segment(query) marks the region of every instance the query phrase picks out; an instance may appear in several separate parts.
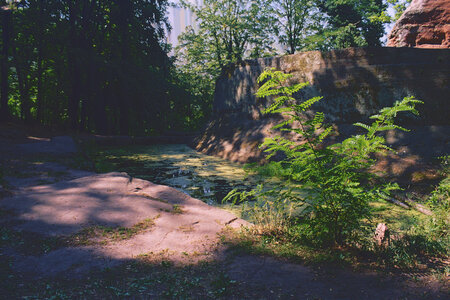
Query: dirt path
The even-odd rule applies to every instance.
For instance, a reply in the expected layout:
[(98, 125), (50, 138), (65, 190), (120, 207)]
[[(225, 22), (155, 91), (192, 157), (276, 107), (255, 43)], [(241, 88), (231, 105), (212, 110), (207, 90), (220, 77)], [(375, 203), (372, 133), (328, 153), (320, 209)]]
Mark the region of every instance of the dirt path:
[[(245, 221), (238, 219), (230, 213), (202, 202), (172, 188), (130, 177), (125, 173), (114, 173), (100, 174), (74, 169), (68, 162), (79, 159), (75, 143), (68, 137), (15, 139), (0, 136), (1, 163), (5, 170), (4, 183), (8, 191), (0, 200), (2, 240), (0, 244), (0, 261), (7, 259), (10, 274), (3, 274), (5, 278), (14, 276), (22, 281), (35, 282), (45, 279), (50, 282), (58, 280), (83, 280), (95, 272), (103, 272), (145, 257), (153, 261), (169, 261), (177, 266), (194, 266), (199, 262), (210, 261), (217, 269), (207, 271), (226, 275), (228, 282), (237, 282), (232, 290), (234, 294), (219, 294), (227, 298), (261, 298), (270, 299), (276, 297), (306, 299), (410, 299), (444, 297), (443, 292), (410, 284), (402, 278), (387, 277), (372, 273), (356, 273), (350, 270), (318, 269), (257, 256), (229, 254), (220, 240), (220, 232), (228, 226), (234, 228), (251, 225)], [(106, 273), (99, 273), (103, 278)]]
[[(14, 194), (0, 201), (0, 208), (14, 214), (8, 218), (4, 218), (2, 222), (8, 222), (15, 231), (35, 233), (43, 237), (59, 237), (77, 244), (76, 240), (82, 238), (84, 243), (78, 243), (77, 247), (63, 247), (49, 251), (43, 255), (36, 256), (12, 254), (16, 259), (12, 269), (33, 276), (79, 276), (95, 268), (110, 267), (144, 254), (166, 252), (170, 253), (170, 260), (177, 262), (193, 262), (211, 258), (217, 247), (219, 239), (218, 235), (226, 226), (237, 227), (248, 223), (223, 210), (208, 205), (172, 188), (133, 178), (124, 173), (95, 174), (72, 169), (56, 162), (28, 162), (27, 166), (16, 157), (41, 154), (50, 154), (53, 159), (57, 157), (69, 157), (78, 151), (71, 137), (55, 137), (50, 139), (34, 139), (32, 143), (4, 144), (10, 154), (10, 160), (20, 165), (21, 174), (11, 172), (4, 178)], [(44, 174), (49, 182), (59, 181), (52, 184), (36, 185)], [(105, 237), (101, 238), (96, 235), (107, 236), (116, 231), (121, 231), (119, 238)], [(57, 173), (58, 178), (50, 176)]]

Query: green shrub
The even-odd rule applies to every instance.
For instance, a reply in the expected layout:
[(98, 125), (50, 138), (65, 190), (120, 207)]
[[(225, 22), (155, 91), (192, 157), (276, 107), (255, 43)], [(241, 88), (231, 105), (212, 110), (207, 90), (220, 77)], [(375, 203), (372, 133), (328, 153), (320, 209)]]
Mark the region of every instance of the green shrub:
[(427, 201), (427, 205), (431, 208), (433, 215), (417, 227), (417, 231), (421, 234), (425, 236), (430, 240), (436, 241), (449, 251), (450, 249), (450, 187), (449, 156), (445, 156), (441, 158), (442, 164), (442, 174), (444, 175), (444, 179), (439, 184), (431, 194)]
[(442, 239), (436, 239), (431, 236), (429, 236), (422, 226), (417, 226), (402, 236), (393, 240), (386, 248), (377, 248), (376, 255), (387, 265), (402, 267), (410, 267), (416, 265), (416, 263), (420, 261), (427, 262), (429, 257), (437, 257), (447, 255), (448, 251), (448, 244), (444, 243)]
[(428, 204), (431, 208), (433, 212), (433, 215), (428, 224), (428, 226), (433, 235), (433, 236), (441, 238), (449, 238), (450, 232), (450, 177), (448, 177), (443, 180), (440, 183), (432, 193), (431, 197), (428, 200)]
[(404, 233), (397, 236), (388, 247), (379, 249), (380, 250), (378, 254), (385, 264), (403, 267), (410, 267), (415, 265), (417, 261), (423, 261), (427, 262), (429, 257), (447, 257), (450, 249), (450, 238), (449, 234), (450, 222), (450, 188), (449, 165), (449, 156), (441, 157), (442, 163), (442, 175), (445, 177), (439, 184), (431, 194), (427, 202), (433, 213), (432, 215), (420, 220)]
[[(409, 112), (417, 114), (414, 105), (422, 102), (411, 98), (406, 98), (392, 106), (384, 108), (377, 114), (370, 118), (375, 121), (370, 125), (355, 123), (367, 133), (351, 136), (342, 142), (325, 147), (323, 143), (324, 139), (332, 133), (332, 127), (324, 125), (324, 113), (316, 112), (312, 118), (307, 118), (305, 113), (315, 103), (321, 100), (321, 97), (316, 97), (300, 102), (292, 96), (309, 84), (301, 83), (289, 86), (285, 84), (291, 76), (278, 71), (265, 70), (258, 79), (258, 83), (263, 83), (257, 92), (258, 97), (275, 96), (274, 102), (263, 112), (267, 114), (280, 114), (284, 116), (283, 121), (273, 128), (291, 135), (279, 135), (272, 138), (266, 138), (262, 146), (269, 159), (280, 152), (284, 158), (276, 164), (276, 173), (282, 174), (284, 180), (276, 187), (267, 192), (262, 189), (245, 194), (234, 191), (227, 198), (244, 199), (251, 194), (253, 198), (272, 196), (272, 203), (295, 203), (297, 215), (292, 215), (292, 206), (284, 216), (300, 219), (306, 224), (305, 228), (310, 231), (307, 235), (322, 242), (344, 244), (363, 228), (363, 220), (369, 219), (371, 215), (369, 203), (375, 199), (387, 197), (392, 190), (399, 189), (398, 185), (378, 183), (377, 176), (367, 171), (374, 163), (374, 154), (382, 154), (390, 150), (380, 132), (394, 129), (407, 130), (394, 124), (394, 119), (399, 112)], [(301, 136), (303, 141), (299, 143), (288, 137), (294, 135)]]

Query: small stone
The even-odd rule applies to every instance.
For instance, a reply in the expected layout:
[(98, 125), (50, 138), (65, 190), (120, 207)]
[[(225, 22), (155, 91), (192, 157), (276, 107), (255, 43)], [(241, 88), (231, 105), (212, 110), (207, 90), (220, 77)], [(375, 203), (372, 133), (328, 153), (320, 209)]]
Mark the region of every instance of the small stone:
[(374, 238), (378, 246), (382, 246), (384, 247), (390, 244), (390, 237), (389, 230), (387, 227), (387, 225), (383, 223), (379, 223), (375, 231)]

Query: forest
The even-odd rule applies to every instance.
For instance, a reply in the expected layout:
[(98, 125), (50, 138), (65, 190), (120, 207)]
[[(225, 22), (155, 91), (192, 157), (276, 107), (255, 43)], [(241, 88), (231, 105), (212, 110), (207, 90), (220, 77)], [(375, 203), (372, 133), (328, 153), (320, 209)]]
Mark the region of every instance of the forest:
[(385, 24), (393, 20), (387, 13), (388, 1), (401, 13), (407, 0), (366, 0), (362, 1), (312, 0), (259, 0), (250, 2), (241, 0), (206, 0), (201, 7), (182, 1), (180, 5), (188, 8), (196, 14), (198, 28), (189, 27), (179, 38), (180, 43), (174, 50), (166, 41), (166, 36), (171, 29), (166, 10), (172, 4), (165, 0), (106, 1), (98, 0), (54, 0), (44, 1), (34, 0), (12, 1), (1, 1), (1, 68), (0, 108), (2, 119), (15, 118), (25, 122), (100, 134), (143, 135), (156, 135), (168, 131), (196, 130), (204, 124), (210, 114), (215, 80), (225, 65), (246, 59), (307, 50), (325, 50), (359, 46), (380, 47)]

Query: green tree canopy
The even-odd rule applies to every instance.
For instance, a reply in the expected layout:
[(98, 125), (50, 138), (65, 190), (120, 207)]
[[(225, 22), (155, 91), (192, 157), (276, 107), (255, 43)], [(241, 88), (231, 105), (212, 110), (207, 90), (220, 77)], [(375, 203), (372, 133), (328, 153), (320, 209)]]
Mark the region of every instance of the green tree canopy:
[(320, 15), (317, 14), (317, 7), (313, 0), (274, 0), (272, 4), (277, 23), (278, 40), (280, 44), (286, 47), (287, 53), (292, 54), (301, 49), (306, 47), (305, 43), (307, 36), (316, 33), (315, 28), (318, 22), (320, 22)]
[(180, 43), (178, 54), (182, 62), (192, 63), (191, 69), (193, 68), (202, 73), (206, 73), (215, 78), (222, 68), (229, 63), (240, 61), (245, 58), (263, 56), (268, 53), (272, 54), (274, 50), (273, 46), (275, 41), (273, 34), (273, 26), (275, 22), (271, 13), (271, 8), (267, 5), (265, 0), (246, 1), (240, 0), (205, 0), (202, 6), (196, 6), (185, 3), (183, 4), (188, 7), (195, 13), (198, 26), (197, 30), (191, 27), (179, 37)]
[(29, 122), (39, 122), (45, 125), (62, 126), (99, 133), (142, 134), (149, 134), (173, 128), (173, 120), (177, 118), (171, 113), (181, 100), (173, 98), (176, 93), (169, 93), (169, 89), (176, 80), (172, 78), (175, 73), (167, 54), (168, 48), (164, 41), (168, 25), (166, 15), (167, 0), (45, 0), (23, 0), (16, 4), (17, 8), (10, 12), (10, 29), (8, 35), (10, 42), (6, 47), (3, 41), (1, 46), (5, 53), (2, 57), (3, 75), (9, 80), (2, 80), (2, 86), (7, 81), (8, 92), (2, 94), (7, 97), (8, 111), (17, 117)]
[(398, 20), (403, 13), (411, 2), (413, 1), (411, 0), (387, 0), (388, 3), (392, 5), (395, 12), (395, 14), (393, 18), (393, 22), (394, 21)]
[(365, 46), (381, 46), (380, 38), (384, 35), (384, 28), (383, 24), (389, 21), (386, 14), (387, 5), (381, 0), (317, 0), (318, 6), (323, 13), (327, 15), (327, 21), (329, 29), (325, 35), (331, 40), (331, 47), (336, 48), (356, 47)]

